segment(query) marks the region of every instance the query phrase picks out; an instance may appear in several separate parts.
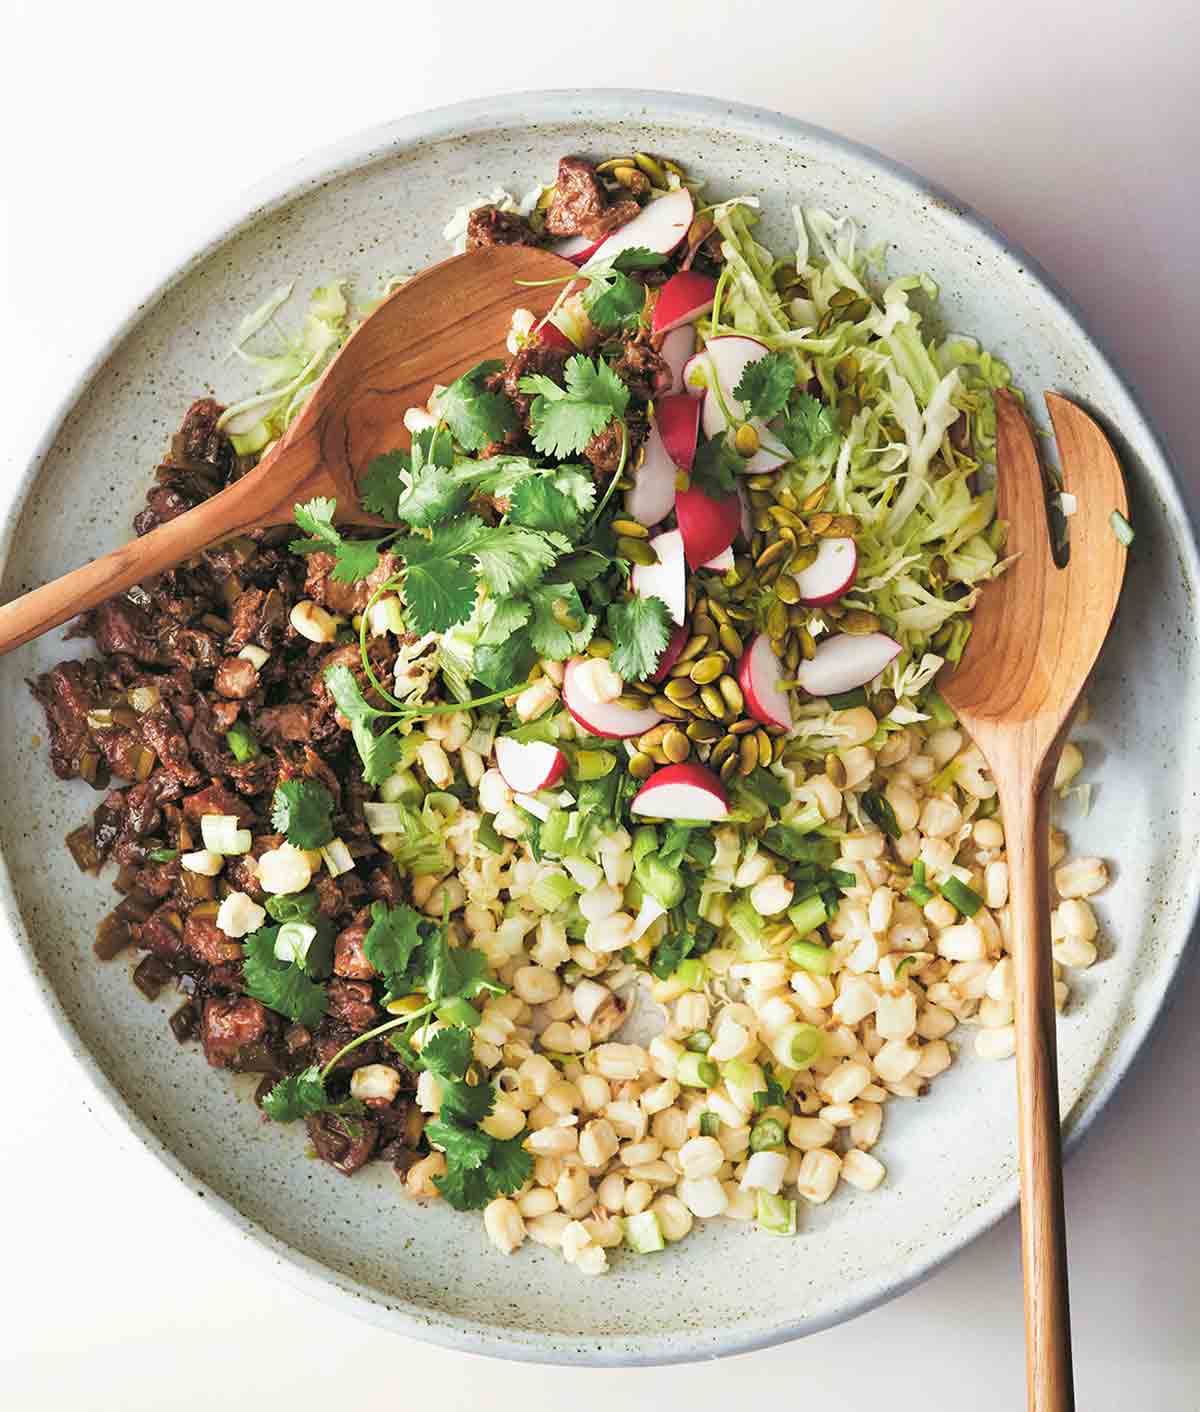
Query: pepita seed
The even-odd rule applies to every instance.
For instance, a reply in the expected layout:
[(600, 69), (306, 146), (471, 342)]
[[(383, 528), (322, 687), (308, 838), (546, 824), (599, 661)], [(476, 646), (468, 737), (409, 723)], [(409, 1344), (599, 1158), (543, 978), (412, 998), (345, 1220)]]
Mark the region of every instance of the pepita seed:
[(896, 699), (893, 692), (886, 690), (882, 690), (876, 694), (872, 702), (872, 709), (877, 718), (881, 719), (889, 714), (896, 705)]
[(671, 700), (678, 704), (682, 704), (697, 693), (699, 688), (695, 682), (685, 677), (669, 680), (664, 689), (664, 694)]
[(629, 166), (616, 166), (611, 174), (618, 184), (638, 195), (646, 194), (650, 190), (651, 183), (647, 175), (635, 167)]
[(691, 745), (689, 739), (681, 729), (673, 729), (667, 733), (662, 744), (662, 749), (668, 760), (672, 763), (682, 763), (689, 756)]
[(710, 598), (708, 604), (712, 619), (718, 624), (724, 625), (728, 623), (730, 616), (725, 606), (714, 599)]
[(628, 768), (629, 773), (636, 779), (645, 780), (653, 773), (654, 763), (650, 755), (640, 751), (633, 755), (629, 761)]
[(663, 723), (654, 727), (638, 739), (637, 746), (639, 751), (646, 752), (660, 743), (671, 727), (665, 723)]
[(799, 509), (799, 503), (794, 493), (786, 486), (780, 486), (776, 492), (776, 498), (778, 503), (793, 511)]
[(845, 765), (840, 756), (835, 753), (831, 753), (826, 756), (824, 763), (826, 774), (833, 785), (839, 789), (843, 788), (847, 779)]
[(773, 761), (777, 762), (782, 759), (788, 743), (786, 735), (779, 735), (772, 740), (772, 749)]
[(709, 215), (702, 215), (694, 218), (689, 228), (687, 238), (687, 245), (692, 246), (698, 245), (703, 241), (715, 230), (715, 224)]
[(632, 689), (644, 697), (649, 697), (654, 695), (657, 689), (656, 684), (649, 681), (631, 683)]
[(818, 546), (810, 544), (797, 547), (789, 564), (789, 570), (794, 574), (802, 572), (816, 560), (818, 553)]
[(858, 297), (854, 291), (845, 287), (841, 287), (835, 291), (829, 300), (829, 307), (833, 309), (839, 309), (849, 305)]
[(820, 512), (811, 516), (807, 526), (815, 536), (822, 536), (828, 533), (834, 521), (834, 515), (828, 512)]
[(770, 637), (777, 640), (785, 637), (789, 628), (787, 606), (778, 600), (771, 604), (766, 617), (766, 628)]
[(694, 580), (687, 582), (685, 598), (687, 612), (689, 616), (695, 612), (699, 595), (699, 591)]
[(794, 513), (781, 504), (775, 504), (770, 507), (769, 513), (777, 524), (795, 529), (804, 527), (804, 522)]
[(729, 710), (724, 698), (719, 689), (715, 685), (707, 684), (701, 688), (700, 698), (704, 705), (716, 720), (726, 720), (729, 714)]
[(793, 674), (797, 671), (801, 658), (801, 648), (797, 639), (793, 637), (784, 656), (784, 663), (789, 673)]
[(733, 714), (738, 715), (744, 710), (745, 703), (742, 691), (736, 679), (729, 675), (723, 675), (718, 683), (718, 687), (725, 702)]
[(735, 722), (728, 727), (729, 733), (736, 736), (740, 736), (753, 731), (756, 729), (756, 722), (749, 718), (744, 718)]
[(736, 754), (732, 754), (723, 760), (719, 768), (718, 774), (722, 782), (728, 782), (733, 775), (738, 772), (739, 764), (739, 759)]
[(758, 766), (758, 745), (754, 736), (749, 734), (742, 737), (739, 746), (739, 756), (738, 771), (741, 776), (746, 777)]
[(699, 628), (698, 624), (708, 621), (700, 617), (693, 625), (695, 629), (695, 635), (690, 638), (682, 651), (678, 660), (679, 664), (690, 662), (702, 653), (706, 651), (712, 639), (712, 633)]
[(711, 723), (715, 719), (712, 714), (703, 703), (698, 695), (689, 699), (685, 704), (686, 708), (694, 718)]
[(775, 583), (774, 588), (777, 597), (785, 604), (794, 605), (799, 603), (800, 595), (800, 586), (794, 577), (789, 574), (781, 574)]
[(675, 477), (675, 488), (678, 493), (685, 493), (689, 490), (691, 485), (690, 476), (688, 472), (683, 470), (677, 470)]
[(843, 514), (834, 516), (829, 532), (831, 536), (844, 537), (852, 537), (858, 533), (861, 527), (860, 522), (856, 516)]
[(678, 176), (682, 179), (686, 177), (686, 169), (682, 166), (673, 160), (664, 158), (661, 163), (668, 173), (672, 173)]
[(817, 510), (823, 501), (829, 489), (829, 483), (827, 480), (811, 492), (802, 502), (801, 509), (806, 512)]
[(668, 674), (670, 679), (685, 678), (689, 676), (692, 665), (690, 661), (685, 661), (679, 660), (671, 668)]
[(773, 530), (775, 526), (768, 509), (764, 508), (755, 512), (753, 519), (754, 527), (758, 533), (766, 534)]
[(721, 581), (727, 587), (732, 589), (737, 587), (741, 581), (741, 575), (735, 562), (734, 566), (724, 572)]
[(872, 310), (873, 304), (869, 299), (860, 297), (845, 308), (843, 317), (850, 322), (857, 323), (867, 317)]
[(735, 448), (744, 459), (749, 459), (755, 455), (760, 448), (760, 439), (757, 430), (752, 424), (747, 422), (739, 426), (735, 435)]
[(808, 609), (803, 605), (798, 603), (789, 606), (788, 611), (789, 628), (796, 628), (806, 625), (808, 617)]
[(665, 191), (668, 187), (667, 175), (661, 164), (652, 156), (642, 152), (637, 152), (634, 159), (638, 168), (650, 179), (657, 188)]
[(758, 752), (758, 763), (764, 769), (772, 763), (772, 742), (771, 738), (764, 729), (759, 728), (754, 734), (754, 738), (757, 744)]
[(722, 729), (719, 724), (699, 719), (690, 722), (686, 728), (686, 734), (688, 738), (697, 743), (709, 743), (719, 740), (722, 735)]
[(715, 653), (702, 658), (693, 665), (690, 673), (691, 681), (699, 686), (718, 680), (728, 663), (728, 659), (723, 653)]
[(635, 520), (623, 519), (613, 519), (612, 528), (617, 535), (635, 539), (648, 539), (650, 530)]
[(737, 751), (738, 741), (733, 734), (724, 734), (714, 746), (710, 754), (710, 762), (715, 765), (719, 765), (733, 753)]
[(644, 698), (639, 694), (631, 691), (622, 694), (616, 699), (616, 704), (626, 709), (635, 710), (639, 711), (645, 709), (645, 703)]
[(848, 610), (842, 618), (839, 625), (843, 632), (853, 635), (864, 635), (878, 631), (881, 622), (877, 615), (869, 611), (855, 608)]
[(687, 714), (681, 707), (664, 695), (657, 695), (651, 699), (651, 706), (661, 715), (671, 720), (681, 720), (686, 719)]
[(782, 540), (778, 540), (769, 545), (760, 553), (755, 561), (756, 567), (761, 570), (765, 569), (779, 562), (791, 552), (792, 546)]
[(755, 492), (770, 492), (773, 488), (775, 479), (774, 475), (765, 474), (752, 476), (745, 482), (749, 490)]
[(722, 625), (719, 631), (719, 641), (724, 650), (734, 657), (740, 657), (744, 649), (743, 641), (737, 632), (729, 625)]
[(661, 745), (653, 747), (648, 753), (655, 763), (660, 766), (665, 766), (670, 762), (666, 754)]
[(603, 658), (608, 658), (614, 650), (612, 642), (604, 638), (595, 637), (588, 643), (587, 651), (588, 656)]
[(743, 623), (752, 622), (754, 617), (753, 610), (741, 605), (729, 605), (727, 610), (729, 618), (734, 622)]
[(614, 157), (606, 160), (597, 165), (596, 172), (602, 175), (611, 173), (619, 166), (636, 166), (636, 160), (633, 155)]
[(650, 566), (658, 563), (658, 557), (656, 552), (650, 544), (644, 540), (625, 537), (619, 537), (616, 545), (618, 554), (632, 563), (642, 566)]

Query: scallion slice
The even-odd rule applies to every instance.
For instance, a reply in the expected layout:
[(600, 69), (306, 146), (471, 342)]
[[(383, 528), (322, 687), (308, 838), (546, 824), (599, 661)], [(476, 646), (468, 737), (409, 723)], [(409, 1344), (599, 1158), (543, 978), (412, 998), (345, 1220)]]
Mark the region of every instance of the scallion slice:
[(762, 1118), (755, 1124), (750, 1134), (749, 1142), (750, 1150), (756, 1152), (768, 1150), (785, 1146), (786, 1135), (783, 1125), (775, 1118)]
[(241, 764), (255, 758), (261, 753), (261, 748), (254, 736), (243, 723), (237, 722), (226, 732), (226, 741), (236, 760)]
[(788, 949), (789, 958), (797, 967), (812, 974), (826, 976), (830, 974), (832, 963), (832, 954), (827, 947), (808, 940), (796, 940), (791, 943)]
[(973, 917), (983, 905), (983, 899), (958, 879), (951, 876), (940, 885), (941, 895), (954, 906), (959, 912), (968, 917)]
[(1114, 533), (1120, 542), (1127, 547), (1133, 543), (1135, 532), (1129, 520), (1118, 510), (1114, 509), (1109, 517), (1109, 521)]
[(675, 1076), (678, 1083), (683, 1086), (692, 1087), (712, 1088), (716, 1085), (720, 1077), (717, 1065), (703, 1054), (688, 1050), (678, 1059)]
[(829, 920), (829, 914), (824, 900), (819, 894), (807, 898), (788, 909), (788, 918), (795, 927), (801, 938), (805, 937)]

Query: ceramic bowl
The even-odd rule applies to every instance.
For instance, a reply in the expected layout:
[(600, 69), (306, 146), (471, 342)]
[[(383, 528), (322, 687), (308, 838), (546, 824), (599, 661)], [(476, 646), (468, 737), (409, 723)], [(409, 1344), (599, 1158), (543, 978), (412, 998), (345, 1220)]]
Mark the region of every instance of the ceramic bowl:
[[(609, 91), (512, 95), (416, 115), (350, 140), (292, 170), (234, 212), (207, 246), (138, 305), (71, 392), (11, 499), (3, 543), (5, 599), (124, 541), (159, 453), (191, 398), (210, 390), (228, 400), (244, 387), (226, 355), (232, 328), (270, 289), (294, 277), (309, 286), (345, 274), (362, 290), (444, 256), (441, 226), (458, 205), (499, 185), (521, 192), (553, 173), (559, 154), (656, 150), (707, 176), (714, 194), (761, 193), (768, 239), (787, 247), (794, 200), (860, 217), (870, 241), (887, 241), (891, 271), (927, 270), (939, 282), (945, 327), (974, 333), (1006, 361), (1034, 403), (1048, 387), (1081, 401), (1111, 429), (1127, 470), (1137, 535), (1116, 627), (1096, 674), (1085, 737), (1095, 807), (1063, 814), (1075, 852), (1110, 858), (1115, 883), (1101, 899), (1102, 959), (1079, 979), (1060, 1027), (1062, 1103), (1071, 1137), (1077, 1140), (1116, 1088), (1161, 1010), (1187, 949), (1200, 876), (1195, 866), (1200, 804), (1180, 761), (1198, 758), (1200, 717), (1181, 708), (1197, 694), (1196, 543), (1165, 455), (1126, 384), (1034, 263), (956, 201), (874, 153), (791, 119), (741, 106), (668, 94)], [(287, 1277), (349, 1311), (403, 1333), (473, 1351), (518, 1358), (604, 1363), (688, 1360), (741, 1351), (805, 1334), (849, 1317), (905, 1289), (1010, 1209), (1015, 1199), (1013, 1067), (963, 1057), (923, 1100), (890, 1102), (879, 1154), (889, 1169), (884, 1187), (806, 1210), (796, 1239), (777, 1239), (719, 1220), (658, 1256), (616, 1258), (609, 1276), (587, 1279), (537, 1245), (506, 1258), (487, 1244), (479, 1218), (407, 1201), (383, 1163), (349, 1180), (304, 1155), (303, 1131), (265, 1125), (246, 1095), (252, 1084), (213, 1071), (168, 1034), (165, 1004), (147, 1004), (129, 984), (127, 963), (97, 964), (90, 950), (95, 921), (113, 904), (108, 885), (78, 874), (61, 841), (97, 802), (85, 784), (56, 782), (35, 740), (44, 729), (24, 680), (79, 647), (54, 634), (0, 661), (0, 735), (13, 744), (0, 758), (0, 890), (8, 930), (104, 1115), (195, 1193), (194, 1210), (220, 1222)]]

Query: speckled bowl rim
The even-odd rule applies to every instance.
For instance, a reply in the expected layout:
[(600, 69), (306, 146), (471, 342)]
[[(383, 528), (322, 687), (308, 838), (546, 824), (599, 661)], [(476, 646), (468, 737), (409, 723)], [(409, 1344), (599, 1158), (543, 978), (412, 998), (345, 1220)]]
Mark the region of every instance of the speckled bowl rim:
[[(0, 530), (0, 570), (5, 563), (24, 504), (69, 413), (118, 346), (163, 296), (226, 242), (320, 184), (394, 152), (480, 130), (539, 123), (663, 115), (713, 124), (726, 117), (772, 141), (815, 140), (869, 163), (920, 196), (936, 201), (971, 238), (992, 245), (1020, 262), (1076, 339), (1088, 346), (1129, 397), (1151, 452), (1145, 459), (1156, 492), (1191, 532), (1184, 550), (1196, 582), (1200, 582), (1200, 537), (1196, 512), (1132, 386), (1088, 328), (1075, 305), (1037, 261), (954, 195), (873, 149), (815, 125), (751, 105), (661, 90), (594, 89), (530, 91), (472, 100), (420, 112), (358, 132), (280, 170), (228, 203), (200, 248), (160, 277), (87, 361), (60, 402), (23, 473), (11, 489), (7, 516)], [(753, 1351), (801, 1337), (861, 1315), (915, 1286), (1014, 1209), (1017, 1198), (1015, 1179), (958, 1226), (919, 1269), (826, 1315), (756, 1333), (727, 1332), (717, 1336), (651, 1336), (631, 1348), (627, 1339), (606, 1344), (557, 1336), (519, 1341), (472, 1320), (414, 1315), (370, 1295), (263, 1229), (196, 1177), (130, 1107), (83, 1044), (38, 961), (18, 907), (5, 860), (0, 855), (0, 912), (13, 931), (24, 967), (62, 1043), (85, 1078), (89, 1109), (124, 1144), (133, 1138), (202, 1199), (211, 1228), (233, 1237), (262, 1265), (306, 1293), (395, 1332), (444, 1347), (520, 1361), (600, 1366), (645, 1366), (687, 1362)], [(1118, 1059), (1081, 1117), (1071, 1123), (1064, 1142), (1069, 1155), (1093, 1128), (1172, 1002), (1175, 978), (1195, 953), (1200, 899), (1193, 899), (1187, 939), (1169, 972), (1159, 1006), (1138, 1018), (1136, 1042)]]

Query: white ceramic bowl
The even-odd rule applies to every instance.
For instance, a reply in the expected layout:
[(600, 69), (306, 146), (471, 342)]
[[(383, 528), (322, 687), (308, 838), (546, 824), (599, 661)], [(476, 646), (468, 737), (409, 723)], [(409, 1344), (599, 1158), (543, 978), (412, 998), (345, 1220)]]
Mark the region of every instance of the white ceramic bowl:
[[(1081, 978), (1060, 1031), (1063, 1109), (1076, 1139), (1115, 1089), (1160, 1011), (1186, 950), (1197, 899), (1198, 802), (1182, 763), (1197, 758), (1196, 659), (1195, 591), (1200, 577), (1193, 535), (1163, 452), (1126, 385), (1034, 264), (958, 203), (873, 153), (790, 119), (740, 106), (667, 94), (609, 91), (505, 96), (415, 116), (350, 140), (295, 169), (238, 211), (207, 247), (139, 304), (68, 396), (31, 467), (3, 535), (5, 599), (123, 541), (159, 452), (191, 398), (209, 389), (227, 398), (241, 390), (225, 350), (237, 319), (280, 282), (351, 275), (360, 288), (443, 257), (442, 224), (457, 205), (500, 184), (519, 192), (551, 174), (560, 153), (667, 152), (707, 177), (716, 194), (762, 193), (770, 239), (788, 245), (792, 200), (852, 213), (892, 249), (892, 270), (929, 270), (941, 286), (947, 326), (974, 333), (1007, 361), (1032, 399), (1049, 387), (1082, 401), (1108, 425), (1124, 456), (1137, 534), (1116, 629), (1098, 670), (1085, 737), (1097, 797), (1091, 817), (1065, 816), (1075, 850), (1113, 859), (1116, 883), (1102, 899), (1103, 960)], [(0, 761), (0, 899), (20, 952), (104, 1113), (197, 1193), (197, 1202), (293, 1281), (377, 1323), (443, 1344), (517, 1358), (617, 1364), (696, 1359), (783, 1341), (844, 1319), (904, 1289), (1006, 1212), (1015, 1200), (1013, 1068), (961, 1059), (923, 1101), (890, 1103), (880, 1152), (890, 1177), (876, 1194), (848, 1194), (804, 1214), (799, 1236), (781, 1241), (720, 1221), (657, 1257), (620, 1257), (608, 1277), (588, 1280), (537, 1246), (508, 1259), (486, 1244), (479, 1218), (406, 1202), (383, 1164), (349, 1180), (303, 1156), (303, 1131), (265, 1126), (245, 1094), (252, 1085), (209, 1070), (195, 1049), (176, 1046), (165, 1025), (166, 1005), (148, 1005), (130, 986), (125, 962), (100, 966), (89, 950), (95, 922), (113, 901), (107, 886), (78, 874), (61, 841), (97, 803), (85, 784), (57, 782), (31, 739), (44, 729), (23, 681), (78, 648), (55, 634), (0, 661), (0, 737), (11, 743)]]

